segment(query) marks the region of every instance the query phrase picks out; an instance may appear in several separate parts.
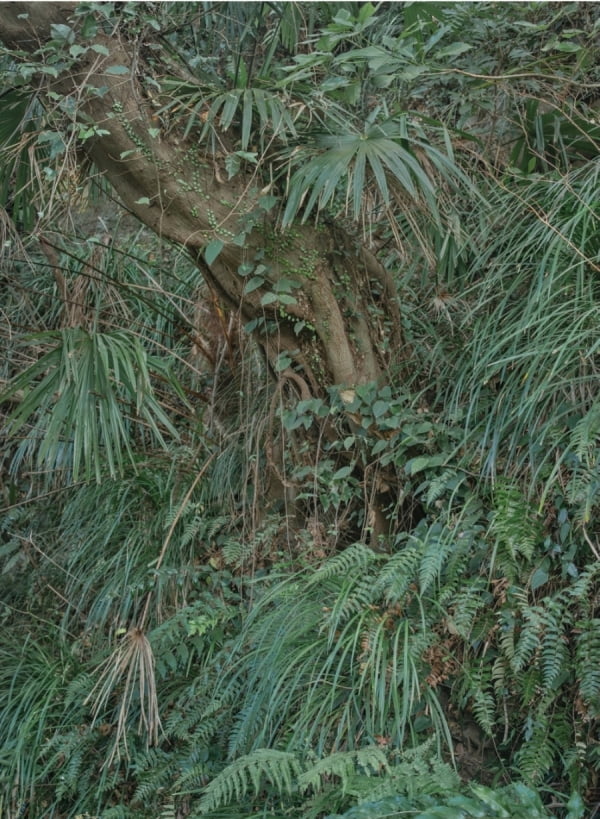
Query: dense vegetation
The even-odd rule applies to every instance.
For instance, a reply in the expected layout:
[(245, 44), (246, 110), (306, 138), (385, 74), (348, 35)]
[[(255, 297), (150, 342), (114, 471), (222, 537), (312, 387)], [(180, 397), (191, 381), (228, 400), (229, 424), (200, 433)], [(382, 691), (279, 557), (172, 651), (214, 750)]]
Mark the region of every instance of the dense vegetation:
[(4, 441), (0, 480), (0, 815), (13, 818), (74, 817), (313, 817), (593, 817), (600, 801), (600, 400), (598, 396), (600, 277), (600, 6), (593, 3), (3, 3), (0, 27), (1, 410)]

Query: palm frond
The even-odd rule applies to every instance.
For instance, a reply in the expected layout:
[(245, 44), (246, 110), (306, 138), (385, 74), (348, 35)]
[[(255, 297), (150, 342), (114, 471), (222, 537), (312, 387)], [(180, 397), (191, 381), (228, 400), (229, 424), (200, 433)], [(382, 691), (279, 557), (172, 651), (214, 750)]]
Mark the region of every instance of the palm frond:
[(325, 133), (315, 135), (298, 156), (291, 155), (293, 165), (301, 165), (290, 179), (287, 203), (283, 218), (284, 225), (290, 224), (301, 210), (305, 221), (314, 210), (322, 211), (328, 208), (343, 211), (358, 221), (364, 211), (366, 190), (373, 190), (377, 199), (369, 206), (375, 209), (389, 207), (392, 202), (392, 189), (398, 189), (416, 207), (422, 207), (433, 223), (439, 223), (440, 215), (438, 208), (438, 183), (429, 169), (434, 169), (444, 183), (455, 185), (467, 181), (452, 159), (433, 145), (422, 132), (416, 137), (413, 132), (417, 130), (405, 117), (366, 125), (363, 131), (339, 131), (335, 134)]
[(13, 379), (1, 397), (4, 402), (23, 390), (24, 396), (9, 416), (8, 425), (11, 436), (26, 431), (16, 457), (18, 462), (28, 456), (38, 468), (63, 472), (73, 480), (94, 478), (99, 483), (106, 471), (112, 478), (122, 473), (125, 461), (135, 462), (132, 444), (135, 431), (143, 437), (147, 435), (152, 443), (166, 447), (166, 435), (177, 441), (177, 431), (155, 396), (151, 381), (151, 370), (158, 372), (178, 389), (163, 360), (148, 356), (138, 338), (123, 331), (108, 333), (87, 332), (78, 328), (68, 328), (61, 331), (38, 334), (30, 339), (47, 349), (35, 363)]
[(119, 703), (116, 713), (116, 725), (113, 749), (105, 764), (109, 765), (115, 756), (120, 754), (122, 748), (127, 755), (128, 719), (132, 709), (132, 703), (135, 697), (139, 711), (138, 732), (144, 732), (149, 744), (157, 744), (161, 725), (157, 698), (153, 651), (147, 636), (138, 628), (132, 628), (122, 638), (116, 649), (104, 662), (99, 678), (83, 704), (91, 703), (94, 723), (100, 716), (105, 716), (108, 704), (113, 694), (119, 689)]

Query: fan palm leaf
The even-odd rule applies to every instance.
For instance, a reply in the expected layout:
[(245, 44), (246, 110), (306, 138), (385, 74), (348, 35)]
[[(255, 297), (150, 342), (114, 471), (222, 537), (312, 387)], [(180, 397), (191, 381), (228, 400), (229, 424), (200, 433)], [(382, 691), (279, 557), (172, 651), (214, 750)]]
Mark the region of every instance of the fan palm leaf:
[(22, 391), (24, 395), (10, 415), (7, 423), (11, 435), (25, 434), (17, 455), (17, 461), (26, 456), (32, 457), (38, 468), (66, 470), (74, 480), (95, 478), (99, 482), (105, 469), (113, 477), (122, 472), (125, 461), (135, 462), (132, 438), (135, 429), (146, 432), (154, 444), (166, 446), (165, 434), (177, 440), (177, 431), (156, 398), (151, 383), (150, 370), (158, 372), (178, 389), (163, 360), (148, 355), (137, 338), (124, 331), (109, 333), (88, 332), (80, 328), (67, 328), (60, 331), (37, 334), (29, 340), (51, 347), (32, 365), (14, 379), (0, 398), (5, 401), (14, 398)]
[(305, 148), (290, 156), (290, 161), (298, 168), (290, 178), (289, 195), (283, 219), (285, 225), (291, 223), (301, 209), (305, 221), (314, 210), (321, 211), (329, 207), (340, 208), (357, 220), (362, 216), (365, 208), (365, 190), (375, 191), (377, 206), (389, 207), (393, 201), (392, 190), (399, 190), (415, 205), (419, 205), (436, 224), (440, 221), (438, 202), (440, 186), (468, 183), (450, 155), (435, 147), (423, 132), (415, 137), (405, 117), (367, 125), (362, 131), (354, 130), (336, 133), (322, 133), (313, 135)]

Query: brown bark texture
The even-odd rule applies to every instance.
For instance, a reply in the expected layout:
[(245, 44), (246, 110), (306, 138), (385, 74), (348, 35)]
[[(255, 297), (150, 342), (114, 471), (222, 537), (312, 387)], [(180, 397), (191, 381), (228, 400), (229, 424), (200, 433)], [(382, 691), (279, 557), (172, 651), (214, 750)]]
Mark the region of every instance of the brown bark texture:
[[(4, 3), (0, 20), (0, 39), (8, 47), (22, 53), (24, 59), (43, 62), (54, 46), (55, 26), (70, 26), (76, 43), (87, 49), (75, 60), (68, 60), (56, 79), (40, 73), (42, 92), (69, 99), (76, 120), (99, 132), (83, 141), (81, 147), (113, 187), (125, 207), (160, 236), (186, 248), (225, 307), (239, 312), (242, 320), (251, 323), (273, 369), (305, 397), (319, 395), (330, 385), (349, 387), (383, 378), (390, 349), (397, 353), (401, 345), (400, 322), (393, 284), (377, 258), (340, 226), (295, 224), (283, 232), (276, 227), (277, 213), (261, 207), (263, 183), (255, 172), (242, 172), (229, 179), (224, 166), (233, 134), (219, 133), (219, 151), (211, 151), (172, 129), (161, 127), (155, 111), (165, 102), (152, 79), (158, 69), (145, 57), (144, 46), (118, 27), (108, 31), (101, 26), (85, 40), (81, 32), (83, 16), (75, 14), (76, 3)], [(250, 292), (241, 270), (259, 263), (264, 283)], [(216, 245), (221, 252), (207, 265), (205, 250)]]

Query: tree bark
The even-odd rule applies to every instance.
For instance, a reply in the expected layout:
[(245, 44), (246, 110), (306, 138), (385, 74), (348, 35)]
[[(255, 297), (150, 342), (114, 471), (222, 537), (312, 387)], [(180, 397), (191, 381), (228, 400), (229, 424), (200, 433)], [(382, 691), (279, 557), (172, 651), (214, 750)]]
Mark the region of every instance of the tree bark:
[[(246, 321), (259, 320), (256, 332), (272, 365), (285, 352), (313, 395), (332, 384), (351, 386), (379, 379), (388, 363), (382, 349), (385, 336), (393, 336), (391, 346), (399, 350), (400, 322), (392, 282), (377, 258), (338, 227), (296, 225), (281, 234), (273, 225), (277, 215), (260, 209), (262, 183), (251, 174), (239, 174), (228, 180), (224, 165), (226, 151), (212, 154), (182, 140), (177, 133), (158, 131), (152, 100), (151, 68), (145, 64), (141, 48), (118, 29), (107, 34), (99, 26), (94, 36), (84, 40), (80, 33), (83, 18), (74, 16), (75, 3), (4, 3), (0, 26), (0, 37), (7, 46), (44, 60), (39, 51), (53, 39), (53, 25), (69, 26), (74, 32), (74, 42), (88, 50), (56, 78), (48, 78), (45, 89), (72, 100), (78, 121), (100, 132), (84, 140), (81, 147), (117, 192), (124, 206), (157, 234), (186, 248), (226, 305), (240, 311)], [(244, 291), (247, 280), (239, 274), (240, 265), (252, 265), (260, 256), (265, 284), (251, 293)], [(282, 278), (297, 285), (289, 294), (294, 298), (264, 303), (265, 292), (279, 293)], [(224, 243), (218, 257), (208, 266), (203, 251), (214, 240)], [(377, 323), (372, 309), (374, 299), (384, 302), (386, 321)], [(229, 142), (228, 134), (221, 134), (223, 147)]]
[[(252, 324), (274, 373), (303, 397), (323, 395), (332, 384), (347, 388), (385, 379), (390, 353), (402, 359), (400, 319), (393, 282), (377, 258), (337, 224), (296, 224), (282, 232), (276, 226), (277, 214), (262, 208), (262, 181), (252, 172), (242, 172), (229, 179), (224, 166), (232, 136), (219, 133), (219, 153), (185, 140), (177, 130), (161, 128), (154, 112), (162, 104), (151, 78), (155, 69), (145, 58), (143, 44), (128, 38), (125, 26), (107, 32), (100, 21), (92, 36), (83, 37), (84, 14), (77, 16), (75, 3), (4, 3), (0, 20), (0, 38), (5, 45), (40, 65), (41, 97), (50, 108), (59, 99), (68, 100), (74, 123), (83, 125), (88, 133), (79, 146), (114, 188), (124, 206), (143, 223), (169, 241), (185, 247), (222, 303)], [(58, 30), (72, 38), (64, 47), (66, 67), (55, 78), (41, 71), (46, 57), (61, 47), (54, 42)], [(257, 289), (248, 292), (248, 277), (239, 274), (255, 267), (265, 280)], [(219, 254), (208, 264), (204, 253), (222, 244)], [(76, 59), (68, 56), (71, 43), (82, 47)]]

